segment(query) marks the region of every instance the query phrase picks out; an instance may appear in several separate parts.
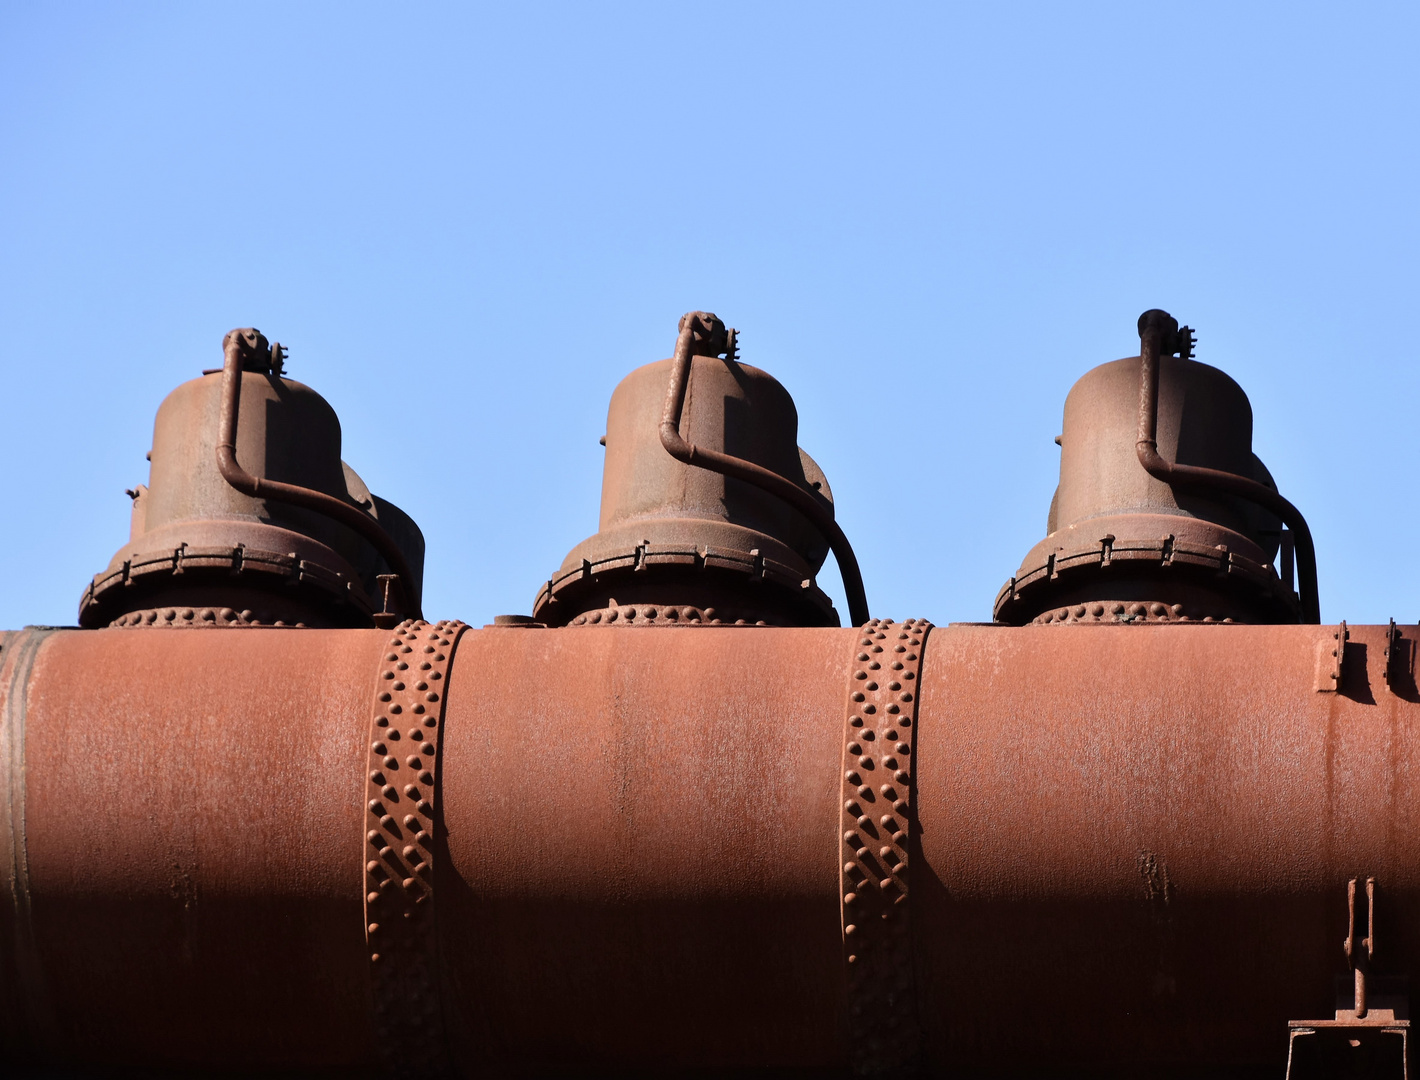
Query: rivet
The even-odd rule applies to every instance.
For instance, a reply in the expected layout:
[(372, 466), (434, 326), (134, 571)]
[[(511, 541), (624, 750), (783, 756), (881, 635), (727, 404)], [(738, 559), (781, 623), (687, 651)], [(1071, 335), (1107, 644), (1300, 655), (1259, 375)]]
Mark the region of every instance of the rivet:
[(379, 924), (375, 922), (368, 923), (368, 933), (373, 934), (378, 932), (379, 928)]
[(421, 760), (418, 756), (412, 755), (406, 758), (406, 764), (410, 767), (417, 770), (423, 766)]
[(897, 740), (898, 736), (897, 732), (893, 729), (890, 729), (884, 733), (884, 738), (889, 741)]
[(900, 711), (900, 706), (895, 703), (891, 703), (886, 706), (886, 711), (890, 714), (897, 715)]
[(372, 891), (367, 894), (367, 903), (374, 904), (379, 900), (381, 894), (377, 891)]
[(910, 746), (904, 742), (899, 742), (896, 747), (896, 751), (901, 755), (906, 756), (910, 754), (911, 750)]
[(378, 846), (384, 846), (384, 840), (382, 834), (377, 830), (370, 830), (367, 834), (368, 841)]
[(867, 827), (871, 821), (870, 816), (866, 814), (862, 814), (857, 819), (858, 824), (863, 827)]
[(414, 833), (414, 840), (421, 845), (427, 846), (429, 839), (428, 834), (421, 830)]
[(855, 924), (847, 924), (844, 928), (844, 935), (851, 936), (857, 932), (857, 928)]
[(432, 716), (426, 716), (423, 722), (424, 726), (431, 728), (437, 726), (437, 719)]
[(863, 706), (863, 712), (869, 715), (875, 714), (877, 710), (875, 704), (868, 703)]
[(394, 703), (389, 706), (389, 713), (397, 715), (403, 712), (402, 707), (399, 703)]
[(416, 850), (413, 846), (407, 845), (401, 850), (404, 856), (407, 860), (417, 854)]
[(413, 890), (417, 885), (417, 880), (412, 877), (407, 877), (402, 882), (402, 886), (407, 890)]
[(883, 784), (879, 789), (881, 794), (886, 798), (893, 799), (895, 794), (894, 789), (888, 784)]
[(393, 696), (388, 692), (383, 692), (378, 696), (378, 700), (382, 702), (389, 702)]
[(846, 746), (849, 753), (855, 756), (861, 756), (862, 752), (862, 747), (857, 743), (851, 742)]
[(857, 788), (858, 794), (862, 796), (868, 796), (871, 791), (871, 786), (867, 784), (863, 784)]
[(909, 779), (909, 774), (905, 771), (899, 770), (894, 774), (894, 778), (900, 783), (906, 784)]
[(418, 788), (414, 785), (411, 784), (406, 786), (404, 790), (405, 795), (411, 798), (418, 798), (420, 793)]
[(391, 756), (384, 757), (384, 767), (393, 771), (397, 771), (399, 767), (397, 759)]
[(885, 859), (893, 855), (894, 853), (892, 848), (888, 846), (882, 846), (879, 850), (880, 857)]
[(394, 821), (393, 817), (389, 815), (385, 815), (380, 820), (382, 827), (389, 829), (393, 829), (394, 825)]
[(397, 801), (397, 790), (392, 786), (387, 786), (382, 789), (382, 793), (385, 798)]
[(373, 771), (370, 775), (371, 782), (377, 785), (382, 785), (386, 782), (383, 774), (377, 771)]
[(423, 815), (428, 816), (432, 809), (429, 803), (422, 800), (416, 803), (416, 809)]
[(384, 716), (379, 716), (375, 722), (377, 727), (384, 728), (388, 726), (389, 722), (388, 718)]
[(439, 699), (439, 695), (437, 692), (431, 691), (425, 695), (425, 700), (429, 702), (437, 702)]
[(865, 695), (860, 691), (855, 691), (851, 696), (851, 700), (855, 702), (861, 702), (865, 699)]
[(415, 689), (418, 691), (424, 691), (428, 689), (428, 685), (427, 682), (420, 681), (415, 684)]
[(860, 671), (855, 672), (854, 678), (858, 680), (863, 680), (867, 678), (867, 674), (866, 671), (858, 670)]
[(883, 759), (883, 764), (886, 769), (895, 770), (898, 766), (898, 762), (893, 757), (888, 757)]
[(427, 785), (432, 785), (434, 779), (432, 773), (426, 770), (418, 774), (419, 781)]
[(412, 827), (416, 826), (418, 822), (416, 817), (413, 815), (406, 815), (403, 820), (406, 827)]
[(896, 825), (896, 819), (891, 815), (886, 814), (881, 816), (880, 821), (881, 825), (887, 828), (891, 828)]
[(856, 892), (847, 892), (844, 897), (844, 903), (847, 905), (852, 905), (856, 903), (858, 898)]
[(371, 861), (367, 862), (366, 867), (367, 872), (374, 873), (381, 869), (381, 863), (372, 859)]
[(855, 816), (861, 812), (859, 805), (856, 801), (850, 799), (845, 802), (844, 807), (845, 811)]
[(383, 813), (383, 809), (382, 805), (378, 799), (371, 799), (368, 804), (368, 809), (377, 815)]
[(894, 810), (900, 814), (905, 812), (907, 808), (907, 804), (905, 800), (897, 800), (893, 805)]
[(845, 774), (845, 778), (848, 783), (856, 785), (860, 783), (861, 779), (858, 773), (850, 770)]
[(848, 830), (843, 835), (844, 841), (853, 844), (857, 844), (859, 840), (858, 834), (852, 830)]
[(864, 722), (861, 716), (855, 715), (851, 717), (849, 722), (852, 727), (861, 727)]
[(857, 864), (853, 862), (845, 862), (843, 869), (845, 874), (850, 874), (857, 870)]

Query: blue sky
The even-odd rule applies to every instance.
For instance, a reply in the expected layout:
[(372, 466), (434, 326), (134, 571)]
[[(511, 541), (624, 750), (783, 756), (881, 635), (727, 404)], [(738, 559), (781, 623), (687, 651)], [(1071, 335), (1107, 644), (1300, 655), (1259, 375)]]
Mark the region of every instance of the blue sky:
[[(775, 374), (797, 399), (803, 444), (828, 473), (876, 615), (988, 620), (995, 592), (1045, 530), (1065, 391), (1090, 366), (1137, 351), (1136, 316), (1158, 305), (1199, 329), (1199, 358), (1232, 374), (1253, 400), (1256, 450), (1317, 534), (1324, 620), (1420, 620), (1420, 576), (1402, 557), (1420, 531), (1413, 428), (1417, 405), (1416, 7), (1384, 4), (577, 5), (13, 3), (0, 1), (0, 313), (4, 319), (3, 465), (8, 505), (0, 626), (73, 622), (81, 590), (128, 536), (128, 487), (144, 480), (154, 410), (169, 389), (219, 362), (223, 332), (252, 324), (291, 347), (290, 373), (327, 396), (342, 417), (346, 458), (376, 491), (413, 514), (427, 536), (426, 612), (476, 623), (529, 608), (538, 585), (596, 525), (605, 405), (626, 371), (669, 354), (681, 312), (708, 308), (741, 329), (744, 359)], [(831, 566), (822, 579), (845, 609)]]

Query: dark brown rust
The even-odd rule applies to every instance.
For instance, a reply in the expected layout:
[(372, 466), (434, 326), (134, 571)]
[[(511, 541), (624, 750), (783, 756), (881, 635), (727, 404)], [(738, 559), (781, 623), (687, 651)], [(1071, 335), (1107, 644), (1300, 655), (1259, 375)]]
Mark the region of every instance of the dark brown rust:
[(409, 1070), (446, 1072), (448, 1063), (438, 991), (434, 901), (435, 834), (438, 809), (436, 777), (441, 726), (454, 651), (466, 624), (446, 621), (431, 626), (421, 620), (408, 620), (394, 630), (380, 665), (371, 720), (364, 837), (366, 934), (370, 957), (376, 1035), (383, 1062), (392, 1076)]
[(616, 387), (607, 413), (601, 506), (598, 533), (574, 547), (536, 596), (532, 616), (549, 627), (594, 622), (614, 609), (714, 609), (723, 622), (788, 626), (837, 626), (840, 618), (815, 579), (830, 549), (822, 531), (797, 508), (757, 484), (677, 459), (663, 445), (659, 424), (665, 416), (668, 386), (680, 375), (684, 401), (677, 420), (685, 446), (694, 445), (697, 462), (707, 452), (749, 463), (777, 477), (831, 515), (832, 494), (822, 470), (797, 444), (798, 415), (789, 392), (768, 373), (717, 353), (733, 347), (722, 323), (703, 312), (693, 321), (701, 337), (683, 371), (685, 356), (644, 365), (627, 375)]
[[(1045, 537), (1032, 548), (995, 600), (994, 619), (1007, 624), (1080, 622), (1199, 621), (1263, 623), (1299, 621), (1303, 609), (1291, 586), (1291, 570), (1280, 576), (1274, 565), (1280, 547), (1283, 563), (1288, 562), (1293, 536), (1271, 510), (1272, 500), (1249, 497), (1272, 489), (1271, 475), (1252, 449), (1253, 410), (1242, 388), (1225, 373), (1191, 358), (1192, 336), (1171, 323), (1166, 342), (1141, 354), (1097, 366), (1078, 379), (1067, 396), (1061, 433), (1060, 482), (1050, 508)], [(1187, 477), (1230, 475), (1238, 482), (1228, 489), (1186, 482)], [(1165, 471), (1181, 480), (1171, 484), (1157, 462), (1170, 459), (1182, 463)]]
[[(315, 489), (254, 476), (241, 467), (236, 456), (236, 436), (240, 406), (242, 373), (266, 343), (265, 338), (252, 328), (230, 331), (223, 340), (224, 360), (219, 438), (216, 449), (218, 466), (222, 476), (232, 487), (248, 496), (284, 502), (320, 513), (351, 529), (372, 544), (400, 580), (400, 607), (393, 612), (387, 607), (375, 617), (391, 625), (401, 613), (420, 618), (416, 580), (403, 550), (376, 520), (355, 505)], [(279, 373), (284, 353), (279, 343), (269, 347), (270, 367)], [(383, 598), (387, 606), (391, 597), (387, 589)]]
[[(1390, 972), (1414, 973), (1420, 957), (1420, 698), (1410, 684), (1386, 685), (1380, 662), (1389, 627), (1350, 626), (1341, 686), (1315, 692), (1316, 657), (1335, 647), (1334, 627), (1145, 625), (1128, 627), (936, 627), (923, 657), (912, 748), (911, 927), (924, 1070), (928, 1075), (1233, 1065), (1282, 1072), (1289, 1019), (1333, 1014), (1332, 977), (1344, 973), (1345, 882), (1362, 870), (1384, 884), (1380, 945)], [(844, 697), (864, 635), (853, 629), (666, 629), (650, 633), (500, 627), (464, 631), (450, 671), (438, 781), (447, 842), (437, 841), (438, 979), (454, 1067), (464, 1075), (845, 1069), (854, 1059), (842, 921)], [(368, 935), (354, 833), (367, 830), (372, 677), (388, 663), (390, 632), (248, 629), (236, 634), (57, 631), (45, 637), (28, 676), (7, 667), (0, 719), (23, 713), (24, 837), (33, 957), (62, 1037), (51, 1039), (22, 1011), (7, 1017), (51, 1067), (369, 1069), (382, 1055), (370, 1015)], [(46, 1001), (15, 981), (4, 951), (5, 993), (33, 1010)], [(15, 880), (6, 877), (0, 917), (15, 909)]]
[(680, 434), (681, 416), (690, 379), (691, 361), (698, 352), (697, 346), (713, 355), (726, 351), (730, 360), (734, 360), (737, 331), (726, 328), (713, 314), (692, 311), (681, 318), (663, 419), (659, 427), (661, 443), (672, 457), (686, 464), (716, 472), (748, 482), (778, 497), (802, 514), (823, 534), (834, 554), (842, 576), (851, 622), (858, 626), (867, 621), (869, 611), (860, 568), (847, 537), (835, 521), (831, 504), (825, 505), (814, 494), (781, 475), (745, 459), (689, 443)]
[(840, 891), (849, 1007), (849, 1043), (853, 1069), (859, 1075), (895, 1075), (916, 1066), (920, 1050), (910, 933), (909, 866), (914, 827), (913, 778), (919, 674), (930, 622), (909, 619), (899, 627), (890, 620), (873, 619), (861, 626), (849, 681), (845, 731)]
[(1300, 511), (1277, 491), (1251, 478), (1221, 470), (1169, 462), (1158, 454), (1156, 431), (1158, 408), (1158, 364), (1162, 355), (1191, 351), (1191, 346), (1181, 344), (1180, 335), (1186, 335), (1191, 343), (1191, 331), (1186, 327), (1180, 330), (1177, 322), (1166, 312), (1152, 308), (1139, 317), (1139, 328), (1141, 341), (1139, 431), (1136, 447), (1140, 463), (1150, 475), (1178, 488), (1222, 491), (1242, 497), (1276, 514), (1293, 533), (1297, 562), (1303, 622), (1319, 624), (1320, 614), (1315, 546), (1309, 527)]

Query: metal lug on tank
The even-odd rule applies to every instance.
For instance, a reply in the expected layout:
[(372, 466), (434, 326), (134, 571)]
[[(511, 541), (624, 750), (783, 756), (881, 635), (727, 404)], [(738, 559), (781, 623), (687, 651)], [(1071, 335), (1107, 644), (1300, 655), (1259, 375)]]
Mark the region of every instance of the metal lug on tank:
[(839, 617), (814, 578), (831, 548), (843, 576), (854, 623), (868, 618), (861, 579), (852, 549), (833, 517), (833, 496), (819, 466), (797, 446), (797, 414), (791, 396), (773, 377), (738, 360), (737, 332), (708, 312), (690, 312), (680, 320), (674, 357), (633, 370), (614, 391), (602, 442), (606, 449), (599, 533), (574, 548), (536, 597), (532, 618), (548, 625), (682, 626), (727, 624), (837, 626)]
[(371, 494), (355, 472), (341, 460), (341, 426), (331, 406), (314, 390), (284, 376), (287, 351), (252, 328), (241, 328), (223, 337), (224, 364), (176, 388), (160, 406), (155, 424), (149, 481), (132, 489), (131, 537), (84, 592), (78, 618), (82, 627), (221, 627), (260, 625), (348, 627), (391, 626), (419, 610), (424, 541), (416, 524), (395, 506)]
[[(1277, 491), (1266, 468), (1252, 451), (1252, 410), (1244, 391), (1223, 372), (1193, 360), (1194, 334), (1163, 311), (1152, 310), (1139, 317), (1140, 355), (1103, 364), (1079, 378), (1067, 397), (1060, 443), (1060, 484), (1050, 507), (1046, 537), (1029, 552), (994, 604), (997, 623), (1317, 622), (1315, 554), (1306, 520)], [(1292, 541), (1297, 551), (1300, 597), (1290, 588)], [(1286, 577), (1275, 569), (1281, 547)]]

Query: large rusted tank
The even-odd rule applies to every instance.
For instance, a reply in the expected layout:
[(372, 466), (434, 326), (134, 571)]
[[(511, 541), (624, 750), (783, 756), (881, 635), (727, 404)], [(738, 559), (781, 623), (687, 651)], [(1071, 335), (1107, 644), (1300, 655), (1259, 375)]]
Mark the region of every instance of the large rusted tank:
[[(607, 430), (629, 444), (609, 471), (602, 527), (537, 594), (537, 611), (479, 627), (423, 620), (388, 561), (386, 626), (308, 628), (160, 615), (98, 629), (27, 628), (0, 639), (0, 853), (8, 870), (0, 919), (0, 992), (7, 1060), (45, 1074), (268, 1072), (337, 1075), (928, 1075), (1404, 1075), (1410, 972), (1420, 964), (1420, 707), (1414, 627), (1321, 625), (1273, 563), (1306, 524), (1270, 484), (1242, 428), (1247, 399), (1222, 373), (1196, 371), (1176, 323), (1146, 319), (1141, 355), (1085, 377), (1092, 408), (1067, 407), (1065, 445), (1095, 439), (1099, 451), (1067, 460), (1043, 553), (1097, 552), (1002, 590), (997, 625), (870, 619), (839, 629), (812, 578), (832, 547), (856, 607), (863, 590), (822, 476), (796, 448), (786, 392), (736, 361), (733, 334), (707, 313), (691, 313), (670, 363), (637, 373), (635, 400)], [(1099, 434), (1122, 424), (1110, 400), (1126, 402), (1125, 453)], [(696, 411), (696, 384), (716, 400), (712, 419)], [(769, 552), (805, 578), (770, 573)]]

